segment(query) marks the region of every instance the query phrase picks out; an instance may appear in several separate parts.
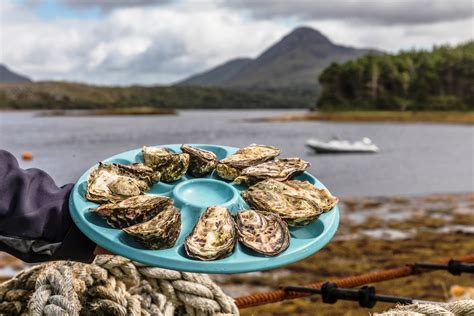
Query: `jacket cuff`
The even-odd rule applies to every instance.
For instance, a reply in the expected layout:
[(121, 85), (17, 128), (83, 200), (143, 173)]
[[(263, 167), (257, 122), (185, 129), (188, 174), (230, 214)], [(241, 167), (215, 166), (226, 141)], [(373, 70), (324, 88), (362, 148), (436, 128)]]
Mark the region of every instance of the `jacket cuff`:
[(54, 260), (69, 260), (82, 262), (86, 263), (90, 263), (95, 259), (94, 251), (96, 247), (96, 244), (86, 237), (72, 221), (71, 226), (62, 242), (61, 247), (53, 254)]

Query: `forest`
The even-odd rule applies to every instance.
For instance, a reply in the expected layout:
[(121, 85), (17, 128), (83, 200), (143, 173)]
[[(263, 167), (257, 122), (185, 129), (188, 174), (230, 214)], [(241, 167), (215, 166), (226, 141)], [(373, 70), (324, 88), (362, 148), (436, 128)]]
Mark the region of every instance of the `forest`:
[(421, 50), (404, 51), (397, 54), (369, 55), (341, 64), (333, 63), (323, 71), (319, 78), (322, 90), (316, 106), (318, 110), (382, 110), (415, 111), (428, 110), (432, 111), (445, 110), (474, 110), (474, 40), (454, 47), (446, 46), (434, 47), (431, 51)]

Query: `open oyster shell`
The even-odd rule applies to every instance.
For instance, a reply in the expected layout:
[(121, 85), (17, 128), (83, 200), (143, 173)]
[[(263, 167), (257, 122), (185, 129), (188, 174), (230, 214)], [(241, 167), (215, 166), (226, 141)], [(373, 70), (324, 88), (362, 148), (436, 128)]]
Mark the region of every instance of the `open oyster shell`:
[(234, 221), (228, 209), (221, 206), (210, 206), (202, 213), (193, 230), (186, 238), (184, 244), (186, 252), (192, 258), (203, 260), (215, 260), (227, 256), (234, 248), (237, 239)]
[(90, 173), (87, 180), (87, 187), (86, 198), (92, 201), (101, 203), (106, 202), (114, 202), (122, 200), (128, 197), (134, 196), (142, 194), (151, 187), (152, 184), (160, 180), (160, 173), (142, 164), (135, 164), (127, 165), (111, 163), (99, 163), (99, 166)]
[(113, 228), (123, 228), (127, 227), (150, 220), (167, 207), (173, 204), (173, 201), (167, 197), (159, 195), (145, 194), (147, 195), (140, 195), (128, 198), (117, 203), (111, 203), (103, 204), (95, 209), (91, 209), (91, 211), (96, 213), (103, 217)]
[(305, 171), (310, 165), (309, 163), (299, 158), (283, 158), (269, 161), (244, 169), (241, 173), (240, 176), (233, 180), (237, 183), (245, 182), (249, 185), (252, 185), (260, 181), (271, 178), (278, 181), (285, 181), (292, 177)]
[(148, 166), (161, 173), (161, 181), (166, 182), (172, 182), (177, 180), (181, 178), (186, 172), (188, 168), (190, 158), (189, 154), (185, 153), (175, 153), (170, 150), (166, 148), (148, 147), (144, 146), (142, 149), (144, 160), (145, 165)]
[(200, 177), (204, 176), (208, 174), (214, 170), (217, 164), (217, 156), (213, 152), (199, 148), (182, 144), (181, 149), (182, 151), (190, 155), (190, 159), (189, 166), (188, 170), (190, 174), (196, 177)]
[(259, 164), (277, 157), (280, 153), (280, 151), (277, 147), (254, 144), (248, 146), (240, 149), (235, 153), (225, 158), (218, 163), (216, 169), (218, 175), (222, 178), (229, 180), (233, 180), (240, 175), (241, 171), (246, 168), (252, 166)]
[(289, 180), (284, 182), (280, 182), (272, 179), (267, 179), (256, 184), (241, 193), (242, 197), (253, 207), (259, 210), (273, 212), (279, 214), (281, 218), (287, 222), (289, 226), (300, 226), (305, 225), (317, 218), (324, 212), (328, 211), (334, 207), (338, 201), (337, 197), (332, 196), (328, 190), (315, 188), (311, 183), (305, 181)]
[(276, 213), (252, 210), (242, 210), (236, 215), (235, 220), (239, 239), (244, 245), (259, 253), (269, 256), (273, 256), (277, 255), (286, 249), (289, 244), (290, 236), (287, 225)]
[(338, 202), (338, 198), (333, 196), (327, 189), (319, 189), (307, 181), (290, 180), (285, 182), (288, 185), (301, 192), (308, 198), (312, 200), (323, 212), (327, 212), (331, 210)]
[(157, 215), (148, 221), (122, 229), (128, 234), (134, 237), (135, 240), (147, 248), (156, 250), (161, 249), (165, 249), (173, 247), (181, 231), (181, 215), (180, 210), (172, 205), (169, 205)]

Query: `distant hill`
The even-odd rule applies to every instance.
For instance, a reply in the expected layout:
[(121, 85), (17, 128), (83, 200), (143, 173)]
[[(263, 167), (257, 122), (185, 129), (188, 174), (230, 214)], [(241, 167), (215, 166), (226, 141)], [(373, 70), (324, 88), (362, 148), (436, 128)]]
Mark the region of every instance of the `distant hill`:
[(191, 108), (305, 108), (308, 100), (295, 96), (285, 96), (262, 92), (257, 93), (241, 91), (235, 91), (212, 87), (180, 86), (133, 86), (127, 87), (97, 86), (66, 82), (35, 82), (31, 83), (0, 83), (0, 109), (114, 109), (143, 107), (176, 109)]
[(279, 89), (293, 89), (313, 91), (317, 89), (319, 74), (333, 62), (343, 62), (370, 53), (381, 54), (374, 50), (353, 48), (335, 44), (318, 31), (308, 27), (301, 27), (294, 30), (279, 41), (264, 51), (261, 55), (254, 59), (246, 58), (234, 59), (203, 73), (195, 75), (178, 83), (180, 85), (190, 85), (215, 86), (229, 88), (254, 88), (266, 90)]
[(11, 83), (20, 82), (31, 82), (32, 80), (25, 76), (20, 75), (11, 71), (4, 65), (0, 64), (0, 82), (13, 82)]

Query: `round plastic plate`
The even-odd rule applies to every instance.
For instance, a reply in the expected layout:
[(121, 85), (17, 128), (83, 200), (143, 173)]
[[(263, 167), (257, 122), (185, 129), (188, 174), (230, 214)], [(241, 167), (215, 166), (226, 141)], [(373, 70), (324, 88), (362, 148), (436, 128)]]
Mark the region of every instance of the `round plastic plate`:
[[(185, 237), (190, 233), (199, 217), (200, 213), (208, 206), (217, 205), (225, 206), (234, 214), (241, 209), (249, 209), (248, 205), (240, 196), (239, 192), (246, 189), (246, 185), (237, 185), (219, 178), (215, 173), (203, 178), (194, 178), (188, 175), (173, 183), (156, 183), (147, 193), (164, 195), (170, 197), (175, 201), (175, 205), (181, 209), (182, 229), (179, 238), (173, 248), (162, 250), (149, 250), (144, 248), (121, 230), (112, 228), (98, 215), (88, 210), (99, 205), (85, 199), (87, 185), (86, 180), (92, 168), (82, 175), (74, 187), (69, 201), (72, 218), (82, 232), (97, 244), (113, 253), (121, 255), (148, 265), (184, 271), (207, 273), (238, 273), (270, 269), (285, 265), (302, 259), (316, 252), (326, 245), (334, 235), (337, 229), (339, 221), (339, 210), (337, 205), (330, 211), (322, 215), (307, 226), (290, 228), (291, 240), (288, 248), (280, 254), (274, 257), (266, 257), (247, 248), (238, 242), (233, 253), (222, 259), (211, 261), (201, 261), (190, 258), (186, 255), (183, 244)], [(143, 157), (140, 149), (136, 149), (113, 156), (103, 161), (126, 164), (143, 162)], [(212, 151), (221, 159), (234, 153), (238, 148), (214, 145), (196, 144), (190, 145)], [(294, 179), (309, 181), (319, 188), (325, 188), (315, 177), (306, 172)], [(155, 146), (169, 148), (176, 152), (181, 152), (179, 144)]]

